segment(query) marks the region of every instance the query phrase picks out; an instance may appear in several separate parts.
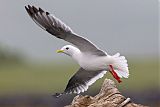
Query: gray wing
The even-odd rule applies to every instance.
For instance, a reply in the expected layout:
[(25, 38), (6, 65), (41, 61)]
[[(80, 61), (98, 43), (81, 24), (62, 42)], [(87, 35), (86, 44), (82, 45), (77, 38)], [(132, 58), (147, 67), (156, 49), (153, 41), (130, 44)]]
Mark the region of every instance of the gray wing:
[(58, 97), (63, 94), (69, 94), (74, 93), (78, 94), (82, 92), (87, 91), (88, 87), (94, 83), (94, 82), (100, 78), (102, 78), (107, 71), (100, 71), (102, 70), (96, 71), (89, 71), (85, 70), (82, 68), (80, 68), (71, 78), (68, 83), (64, 92), (62, 93), (58, 93), (57, 92), (56, 97)]
[(25, 6), (25, 8), (27, 11), (29, 15), (37, 25), (41, 26), (40, 27), (56, 37), (64, 40), (69, 42), (73, 44), (83, 52), (86, 52), (101, 56), (106, 56), (106, 53), (99, 49), (91, 42), (87, 39), (80, 36), (79, 36), (72, 31), (70, 27), (65, 24), (60, 20), (48, 12), (43, 11), (41, 8), (37, 9), (36, 7), (28, 5), (29, 6)]

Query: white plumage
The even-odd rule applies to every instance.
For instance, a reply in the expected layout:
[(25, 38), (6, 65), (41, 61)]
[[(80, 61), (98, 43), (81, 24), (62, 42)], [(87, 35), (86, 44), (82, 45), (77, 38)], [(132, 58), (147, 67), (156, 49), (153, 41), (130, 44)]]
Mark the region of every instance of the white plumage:
[(73, 44), (75, 46), (69, 45), (67, 45), (63, 47), (59, 50), (56, 52), (60, 53), (64, 53), (70, 56), (80, 65), (80, 69), (72, 76), (68, 83), (64, 92), (59, 94), (56, 94), (56, 96), (59, 96), (63, 94), (76, 93), (78, 94), (82, 92), (87, 91), (88, 87), (94, 83), (94, 82), (100, 78), (102, 78), (107, 71), (110, 71), (114, 78), (119, 82), (121, 82), (120, 78), (125, 77), (123, 78), (128, 78), (129, 74), (128, 66), (127, 61), (124, 56), (120, 56), (120, 54), (118, 53), (112, 56), (107, 54), (108, 53), (98, 48), (97, 46), (87, 39), (74, 33), (71, 28), (64, 23), (53, 15), (47, 12), (46, 12), (40, 8), (39, 9), (33, 6), (29, 5), (25, 7), (29, 15), (37, 25), (38, 25), (49, 33), (53, 35), (58, 38), (62, 39), (69, 42)]

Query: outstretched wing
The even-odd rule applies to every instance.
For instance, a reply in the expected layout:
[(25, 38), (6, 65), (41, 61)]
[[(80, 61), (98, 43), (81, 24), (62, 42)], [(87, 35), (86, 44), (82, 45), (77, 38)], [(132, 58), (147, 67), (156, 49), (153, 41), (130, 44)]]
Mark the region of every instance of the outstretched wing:
[(88, 87), (94, 83), (94, 82), (100, 78), (102, 78), (107, 71), (88, 71), (82, 68), (80, 68), (71, 78), (68, 83), (64, 92), (62, 93), (56, 94), (56, 98), (57, 97), (63, 94), (69, 94), (74, 93), (78, 94), (82, 92), (87, 91)]
[(27, 11), (29, 15), (33, 20), (35, 23), (48, 32), (53, 35), (57, 37), (57, 38), (64, 39), (64, 40), (69, 42), (73, 44), (83, 52), (85, 52), (93, 54), (100, 56), (106, 56), (106, 53), (99, 49), (91, 42), (87, 39), (83, 37), (79, 36), (72, 31), (70, 27), (65, 24), (60, 20), (48, 12), (46, 12), (40, 8), (38, 10), (36, 7), (28, 5), (29, 6), (25, 6), (25, 8)]

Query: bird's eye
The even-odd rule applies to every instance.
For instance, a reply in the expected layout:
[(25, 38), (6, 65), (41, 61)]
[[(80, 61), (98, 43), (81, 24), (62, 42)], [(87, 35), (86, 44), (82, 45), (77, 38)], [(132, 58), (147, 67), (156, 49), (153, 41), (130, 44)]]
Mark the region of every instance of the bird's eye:
[(70, 49), (68, 48), (67, 46), (66, 50)]

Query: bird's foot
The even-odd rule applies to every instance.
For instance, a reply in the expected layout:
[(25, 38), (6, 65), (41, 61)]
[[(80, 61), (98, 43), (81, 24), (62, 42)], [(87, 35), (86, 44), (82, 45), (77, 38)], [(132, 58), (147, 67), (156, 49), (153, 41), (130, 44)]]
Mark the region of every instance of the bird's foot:
[(110, 72), (113, 76), (119, 83), (123, 81), (120, 80), (120, 78), (114, 70), (112, 65), (109, 65), (110, 69)]

